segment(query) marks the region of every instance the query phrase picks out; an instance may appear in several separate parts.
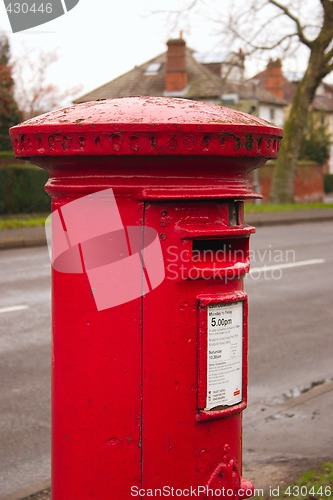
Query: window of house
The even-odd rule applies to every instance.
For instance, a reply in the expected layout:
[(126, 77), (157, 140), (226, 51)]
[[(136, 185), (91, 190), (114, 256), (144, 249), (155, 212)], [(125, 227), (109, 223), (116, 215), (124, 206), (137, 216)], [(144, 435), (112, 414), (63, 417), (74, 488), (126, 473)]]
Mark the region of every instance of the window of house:
[(270, 121), (274, 121), (275, 119), (275, 109), (271, 107), (270, 110)]
[(157, 75), (160, 69), (161, 65), (160, 63), (151, 63), (145, 68), (144, 75)]
[(221, 95), (221, 99), (224, 105), (229, 106), (235, 105), (239, 102), (239, 98), (238, 94), (234, 93), (229, 93), (231, 94), (223, 94)]

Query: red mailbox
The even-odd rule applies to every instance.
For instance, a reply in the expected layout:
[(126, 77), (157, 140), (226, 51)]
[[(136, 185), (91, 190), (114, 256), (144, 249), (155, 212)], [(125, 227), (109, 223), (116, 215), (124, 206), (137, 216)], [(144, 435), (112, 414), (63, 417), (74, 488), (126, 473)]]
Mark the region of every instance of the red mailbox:
[(53, 265), (53, 411), (53, 500), (129, 498), (137, 496), (183, 496), (239, 498), (251, 496), (252, 484), (241, 476), (241, 416), (247, 402), (247, 297), (244, 291), (244, 277), (249, 269), (249, 236), (255, 229), (244, 224), (243, 201), (256, 196), (248, 179), (248, 173), (278, 155), (282, 130), (255, 117), (217, 106), (180, 99), (135, 97), (86, 103), (43, 115), (12, 128), (11, 135), (16, 157), (26, 158), (50, 172), (46, 188), (52, 197)]

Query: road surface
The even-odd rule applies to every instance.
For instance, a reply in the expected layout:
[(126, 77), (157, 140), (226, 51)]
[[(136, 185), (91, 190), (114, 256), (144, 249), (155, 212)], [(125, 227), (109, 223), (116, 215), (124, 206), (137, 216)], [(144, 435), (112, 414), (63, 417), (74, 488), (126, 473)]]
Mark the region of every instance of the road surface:
[(30, 486), (39, 489), (50, 476), (50, 301), (50, 267), (46, 247), (21, 250), (5, 250), (0, 252), (0, 284), (1, 288), (0, 305), (0, 376), (1, 383), (0, 404), (0, 499)]
[(259, 229), (252, 239), (253, 258), (252, 272), (246, 280), (246, 289), (249, 295), (249, 405), (244, 414), (244, 438), (243, 442), (245, 471), (249, 477), (255, 481), (255, 485), (268, 487), (283, 478), (292, 478), (297, 471), (302, 471), (326, 459), (333, 459), (333, 293), (333, 222), (323, 223), (268, 227)]
[[(332, 359), (333, 349), (332, 331), (333, 317), (333, 222), (259, 228), (251, 240), (252, 272), (246, 280), (246, 289), (250, 297), (249, 406), (244, 415), (244, 456), (245, 472), (249, 479), (257, 479), (257, 486), (261, 486), (265, 475), (270, 484), (280, 479), (278, 474), (283, 468), (286, 474), (291, 463), (298, 461), (301, 468), (312, 461), (332, 457), (333, 371)], [(50, 470), (50, 299), (49, 262), (46, 247), (0, 251), (0, 280), (1, 286), (0, 307), (0, 377), (1, 381), (0, 420), (1, 459), (0, 468), (0, 499), (19, 499), (30, 491), (41, 489), (49, 482)]]

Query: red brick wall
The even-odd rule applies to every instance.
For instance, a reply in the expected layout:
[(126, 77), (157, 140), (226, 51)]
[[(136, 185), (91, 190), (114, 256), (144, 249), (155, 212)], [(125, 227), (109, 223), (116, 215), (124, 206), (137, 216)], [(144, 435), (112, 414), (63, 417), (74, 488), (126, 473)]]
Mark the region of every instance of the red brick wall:
[[(295, 177), (295, 202), (319, 202), (323, 201), (324, 189), (323, 166), (313, 162), (307, 161), (300, 161), (298, 164)], [(268, 203), (272, 177), (274, 169), (274, 162), (268, 162), (265, 166), (259, 169), (259, 177), (260, 191), (264, 198), (263, 201)]]

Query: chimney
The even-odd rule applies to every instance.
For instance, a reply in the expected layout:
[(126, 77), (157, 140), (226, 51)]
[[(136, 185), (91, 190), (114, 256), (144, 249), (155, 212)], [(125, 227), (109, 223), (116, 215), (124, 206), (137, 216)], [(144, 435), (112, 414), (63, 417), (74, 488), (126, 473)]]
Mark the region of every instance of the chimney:
[(282, 64), (280, 59), (274, 60), (276, 61), (270, 60), (267, 66), (265, 73), (265, 83), (264, 83), (266, 90), (267, 90), (279, 98), (284, 98), (284, 94), (283, 89), (284, 78), (282, 72)]
[(174, 92), (181, 91), (185, 89), (188, 83), (188, 76), (186, 66), (186, 44), (180, 35), (180, 39), (172, 39), (167, 42), (167, 56), (165, 76), (165, 92)]

